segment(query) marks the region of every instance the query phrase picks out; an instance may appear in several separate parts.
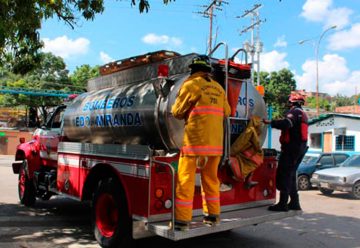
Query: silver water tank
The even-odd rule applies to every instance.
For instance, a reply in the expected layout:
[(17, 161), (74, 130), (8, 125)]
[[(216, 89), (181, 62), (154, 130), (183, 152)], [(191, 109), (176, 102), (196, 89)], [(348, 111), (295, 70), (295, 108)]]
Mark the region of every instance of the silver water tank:
[[(145, 77), (137, 67), (135, 74), (130, 71), (121, 73), (131, 74), (132, 80), (120, 82), (118, 74), (108, 75), (105, 81), (103, 76), (91, 81), (92, 89), (88, 92), (78, 96), (67, 108), (64, 115), (64, 134), (69, 141), (100, 144), (136, 144), (149, 145), (155, 149), (175, 150), (182, 146), (182, 142), (184, 122), (173, 117), (171, 113), (171, 109), (179, 89), (189, 75), (188, 66), (195, 54), (191, 54), (177, 58), (176, 73), (171, 74), (172, 68), (170, 60), (170, 80), (158, 79), (152, 71), (157, 69), (157, 65), (148, 65), (145, 73), (151, 73), (147, 80), (143, 80)], [(255, 88), (250, 82), (244, 82), (241, 87), (241, 93), (238, 99), (236, 116), (242, 119), (255, 115), (265, 118), (266, 110), (264, 101)], [(232, 123), (232, 136), (237, 136), (242, 130), (244, 121)], [(266, 135), (266, 128), (263, 128), (262, 143)], [(159, 84), (163, 90), (159, 91)]]

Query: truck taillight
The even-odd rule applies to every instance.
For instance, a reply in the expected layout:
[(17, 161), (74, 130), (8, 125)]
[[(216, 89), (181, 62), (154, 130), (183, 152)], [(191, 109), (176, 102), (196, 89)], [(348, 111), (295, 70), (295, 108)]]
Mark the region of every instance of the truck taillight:
[(160, 200), (156, 200), (155, 203), (155, 209), (159, 210), (163, 209), (164, 206), (162, 201)]
[(160, 64), (158, 67), (158, 77), (168, 77), (169, 75), (169, 69), (168, 65)]
[(20, 144), (25, 143), (25, 138), (24, 137), (20, 137), (19, 140)]
[(164, 190), (161, 188), (157, 188), (155, 192), (156, 199), (157, 198), (161, 199), (160, 198), (164, 195)]

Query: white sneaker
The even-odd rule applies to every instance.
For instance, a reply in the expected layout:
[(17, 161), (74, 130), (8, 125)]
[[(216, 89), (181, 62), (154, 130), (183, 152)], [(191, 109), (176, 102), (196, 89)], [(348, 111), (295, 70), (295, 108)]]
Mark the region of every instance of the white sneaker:
[(221, 183), (220, 186), (220, 192), (230, 191), (232, 189), (232, 185), (231, 184), (227, 184)]

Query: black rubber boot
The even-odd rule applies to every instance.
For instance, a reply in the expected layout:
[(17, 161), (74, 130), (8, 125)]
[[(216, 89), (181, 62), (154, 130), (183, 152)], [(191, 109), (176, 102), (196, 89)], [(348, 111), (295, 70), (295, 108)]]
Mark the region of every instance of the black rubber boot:
[(288, 194), (285, 192), (280, 192), (280, 199), (278, 203), (274, 205), (268, 207), (268, 210), (272, 211), (287, 212), (288, 210), (288, 203), (287, 205), (288, 198)]
[(295, 194), (291, 196), (290, 197), (290, 201), (288, 205), (288, 209), (291, 210), (302, 210), (299, 202), (299, 196), (297, 193), (295, 196)]

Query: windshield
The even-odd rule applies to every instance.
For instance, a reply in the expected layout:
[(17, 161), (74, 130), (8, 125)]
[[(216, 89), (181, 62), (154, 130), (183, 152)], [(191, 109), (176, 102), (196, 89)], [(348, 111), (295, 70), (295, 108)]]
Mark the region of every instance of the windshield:
[(318, 158), (319, 157), (313, 156), (305, 155), (302, 161), (302, 163), (310, 163), (315, 162)]
[(360, 155), (352, 155), (352, 156), (345, 160), (342, 164), (343, 167), (360, 167)]

